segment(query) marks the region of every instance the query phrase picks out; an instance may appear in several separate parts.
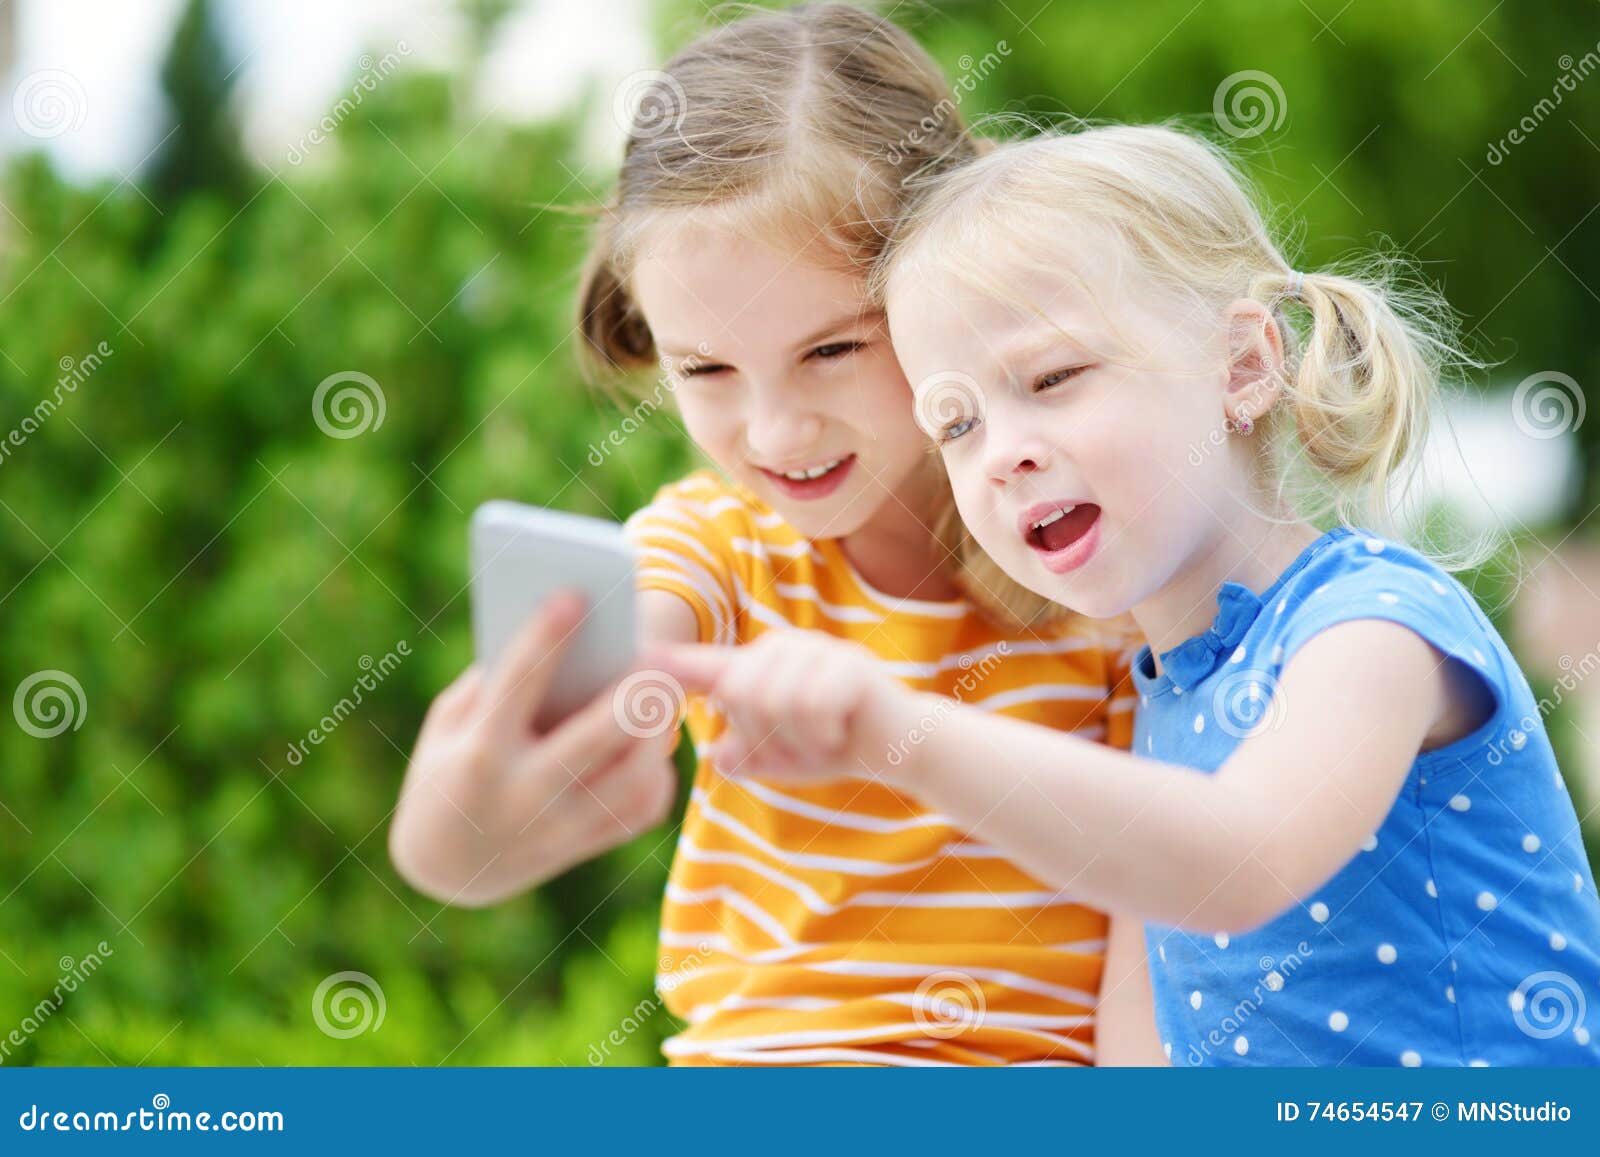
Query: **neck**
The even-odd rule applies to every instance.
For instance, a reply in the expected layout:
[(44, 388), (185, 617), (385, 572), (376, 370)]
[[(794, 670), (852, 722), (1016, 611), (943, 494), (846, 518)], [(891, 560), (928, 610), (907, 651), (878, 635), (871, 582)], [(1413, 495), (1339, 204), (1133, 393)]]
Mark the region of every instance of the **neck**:
[(946, 551), (933, 531), (940, 498), (948, 492), (941, 465), (930, 457), (931, 470), (915, 470), (860, 528), (839, 540), (842, 549), (859, 574), (876, 589), (892, 597), (942, 601), (960, 596), (952, 578)]
[(1133, 617), (1148, 640), (1159, 670), (1159, 656), (1211, 626), (1217, 611), (1216, 596), (1225, 582), (1238, 582), (1257, 594), (1268, 588), (1320, 533), (1305, 522), (1276, 522), (1252, 515), (1235, 526), (1223, 528), (1214, 542), (1190, 559), (1166, 587), (1132, 609)]

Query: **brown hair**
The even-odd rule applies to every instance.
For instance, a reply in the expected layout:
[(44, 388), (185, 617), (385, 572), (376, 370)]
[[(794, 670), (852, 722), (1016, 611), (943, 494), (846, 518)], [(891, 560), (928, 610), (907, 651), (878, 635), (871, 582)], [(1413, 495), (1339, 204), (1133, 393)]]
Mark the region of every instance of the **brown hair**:
[[(629, 290), (631, 267), (642, 235), (650, 226), (679, 215), (717, 213), (731, 226), (804, 244), (820, 238), (845, 269), (866, 273), (880, 254), (913, 188), (910, 178), (957, 166), (983, 151), (957, 109), (960, 98), (928, 55), (902, 28), (864, 9), (842, 4), (817, 4), (776, 11), (756, 10), (701, 36), (668, 61), (660, 72), (644, 74), (615, 190), (601, 211), (578, 291), (580, 358), (591, 381), (603, 382), (656, 364), (654, 339)], [(953, 554), (956, 577), (978, 605), (1027, 624), (1051, 617), (1053, 606), (1038, 598), (1019, 615), (1011, 583), (995, 568), (985, 569), (946, 495), (950, 515), (934, 530)], [(1009, 589), (1004, 597), (993, 592), (997, 582)]]

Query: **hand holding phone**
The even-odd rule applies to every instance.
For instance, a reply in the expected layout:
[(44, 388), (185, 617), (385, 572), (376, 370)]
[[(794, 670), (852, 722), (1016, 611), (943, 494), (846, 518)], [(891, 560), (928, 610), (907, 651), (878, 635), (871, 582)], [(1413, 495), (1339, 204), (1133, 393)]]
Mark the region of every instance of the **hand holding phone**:
[(577, 592), (585, 601), (585, 614), (575, 629), (534, 720), (541, 731), (574, 712), (627, 673), (636, 652), (634, 553), (619, 524), (507, 501), (491, 501), (480, 506), (471, 518), (470, 549), (473, 632), (477, 661), (488, 673), (502, 660), (507, 645), (540, 606), (559, 591)]

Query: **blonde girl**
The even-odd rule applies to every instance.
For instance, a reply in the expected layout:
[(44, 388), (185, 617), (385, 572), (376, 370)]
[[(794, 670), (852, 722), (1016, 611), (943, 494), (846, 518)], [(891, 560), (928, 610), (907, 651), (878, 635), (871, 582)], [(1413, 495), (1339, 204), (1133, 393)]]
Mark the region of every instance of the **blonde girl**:
[[(628, 525), (641, 554), (640, 617), (647, 643), (697, 642), (732, 651), (778, 629), (851, 642), (896, 684), (1098, 741), (1129, 742), (1132, 700), (1104, 632), (963, 563), (971, 549), (936, 532), (954, 520), (948, 482), (916, 423), (910, 390), (865, 284), (914, 174), (976, 155), (946, 83), (917, 44), (891, 24), (851, 7), (827, 5), (746, 17), (705, 36), (667, 63), (630, 134), (614, 197), (605, 208), (580, 293), (583, 348), (601, 368), (624, 376), (665, 364), (678, 417), (716, 467), (664, 488)], [(1094, 1060), (1093, 1019), (1108, 937), (1106, 916), (1036, 878), (937, 811), (878, 781), (789, 787), (742, 775), (706, 753), (723, 729), (713, 705), (696, 698), (687, 716), (699, 763), (669, 878), (662, 917), (660, 990), (688, 1028), (665, 1045), (674, 1063), (1083, 1064)], [(671, 734), (614, 716), (609, 693), (544, 736), (529, 727), (580, 607), (549, 605), (504, 668), (487, 677), (472, 670), (441, 694), (421, 731), (390, 841), (397, 866), (419, 888), (449, 903), (484, 904), (516, 893), (663, 821), (672, 798)], [(773, 698), (811, 699), (818, 685), (799, 679), (762, 688)], [(980, 601), (1019, 614), (981, 613)]]
[[(1419, 446), (1442, 366), (1454, 357), (1446, 313), (1418, 288), (1290, 265), (1233, 167), (1205, 142), (1163, 127), (1105, 127), (1011, 143), (941, 179), (902, 225), (880, 271), (896, 351), (928, 410), (963, 520), (991, 557), (1025, 587), (1088, 616), (1131, 612), (1150, 641), (1133, 662), (1140, 701), (1132, 755), (977, 712), (954, 711), (908, 760), (880, 771), (878, 781), (909, 791), (1044, 879), (1094, 903), (1144, 918), (1160, 1041), (1174, 1065), (1556, 1065), (1600, 1063), (1600, 1001), (1584, 999), (1600, 972), (1600, 909), (1575, 814), (1526, 678), (1469, 593), (1442, 569), (1385, 531), (1390, 490)], [(927, 702), (836, 647), (775, 636), (736, 656), (677, 651), (667, 666), (725, 703), (732, 724), (718, 756), (746, 773), (803, 785), (856, 770), (928, 713)], [(777, 706), (748, 687), (826, 668), (834, 712), (795, 700)], [(1138, 1032), (1107, 1015), (1102, 1036)]]

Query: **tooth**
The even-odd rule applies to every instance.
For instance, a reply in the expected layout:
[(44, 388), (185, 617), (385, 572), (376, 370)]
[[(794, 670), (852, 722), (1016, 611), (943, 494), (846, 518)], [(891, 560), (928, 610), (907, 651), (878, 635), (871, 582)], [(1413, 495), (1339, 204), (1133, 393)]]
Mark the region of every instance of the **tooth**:
[(1033, 529), (1041, 529), (1050, 525), (1059, 520), (1065, 516), (1066, 510), (1058, 509), (1043, 519), (1033, 524)]

